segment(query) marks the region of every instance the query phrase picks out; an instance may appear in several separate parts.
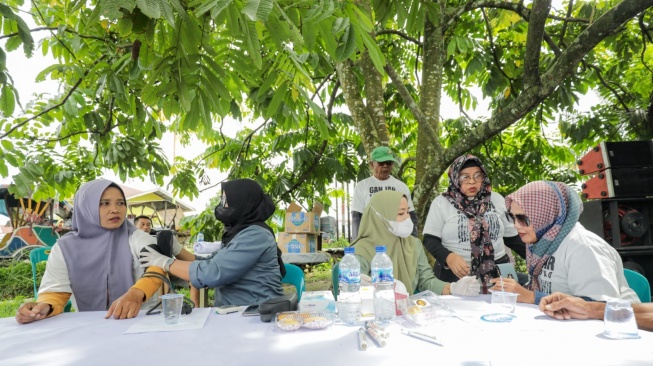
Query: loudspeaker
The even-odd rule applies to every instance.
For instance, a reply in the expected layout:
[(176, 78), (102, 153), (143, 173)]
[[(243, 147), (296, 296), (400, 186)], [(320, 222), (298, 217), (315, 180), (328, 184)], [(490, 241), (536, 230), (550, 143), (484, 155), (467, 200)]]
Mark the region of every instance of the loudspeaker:
[(643, 274), (653, 284), (653, 237), (652, 233), (653, 225), (651, 218), (653, 214), (653, 198), (640, 198), (638, 199), (612, 199), (596, 200), (584, 202), (584, 209), (578, 221), (586, 228), (603, 238), (617, 250), (621, 257), (625, 268), (633, 269)]
[(581, 224), (604, 239), (619, 251), (645, 253), (653, 253), (652, 227), (651, 216), (653, 212), (653, 199), (616, 199), (596, 200), (584, 202), (584, 208), (579, 220)]
[(633, 167), (629, 168), (613, 168), (603, 170), (581, 185), (583, 197), (588, 199), (620, 198), (653, 196), (653, 167)]
[(612, 168), (653, 167), (653, 140), (648, 140), (644, 141), (614, 142), (602, 142), (577, 161), (579, 172), (582, 175), (590, 174)]

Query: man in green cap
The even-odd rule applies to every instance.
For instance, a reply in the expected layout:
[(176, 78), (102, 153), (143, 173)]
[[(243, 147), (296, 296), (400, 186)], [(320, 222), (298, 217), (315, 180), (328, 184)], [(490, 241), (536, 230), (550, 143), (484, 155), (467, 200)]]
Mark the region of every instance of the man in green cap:
[(381, 146), (374, 149), (371, 154), (371, 159), (370, 166), (374, 172), (373, 176), (360, 181), (356, 185), (352, 202), (352, 241), (358, 236), (358, 231), (363, 212), (370, 199), (375, 193), (385, 190), (392, 190), (400, 192), (407, 196), (409, 207), (409, 213), (414, 224), (413, 236), (417, 237), (417, 218), (411, 196), (410, 191), (405, 183), (391, 176), (394, 163), (399, 163), (389, 147)]

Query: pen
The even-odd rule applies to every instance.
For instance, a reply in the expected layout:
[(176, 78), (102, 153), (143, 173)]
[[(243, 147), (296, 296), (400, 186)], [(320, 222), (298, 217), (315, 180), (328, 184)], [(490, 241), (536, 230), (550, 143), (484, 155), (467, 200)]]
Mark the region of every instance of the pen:
[(365, 334), (365, 330), (363, 328), (359, 328), (358, 333), (358, 337), (359, 341), (360, 349), (364, 351), (367, 349), (367, 342)]
[(402, 328), (401, 331), (402, 333), (415, 338), (435, 344), (441, 346), (443, 346), (443, 344), (439, 342), (435, 336), (430, 335), (418, 332), (406, 330)]
[(378, 332), (372, 328), (367, 328), (366, 330), (369, 336), (381, 347), (385, 347), (387, 343), (386, 342), (384, 338), (382, 338)]

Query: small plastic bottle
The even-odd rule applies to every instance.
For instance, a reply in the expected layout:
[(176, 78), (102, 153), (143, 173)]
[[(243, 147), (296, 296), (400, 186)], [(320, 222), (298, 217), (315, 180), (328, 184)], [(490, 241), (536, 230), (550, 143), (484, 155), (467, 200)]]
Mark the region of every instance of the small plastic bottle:
[(360, 279), (360, 264), (354, 253), (355, 251), (353, 247), (347, 247), (345, 250), (345, 255), (339, 263), (339, 291), (337, 299), (339, 317), (342, 322), (348, 325), (354, 325), (360, 320), (361, 314)]
[(204, 240), (204, 234), (202, 232), (198, 232), (197, 236), (196, 237), (196, 241), (199, 242), (203, 242)]
[(376, 246), (376, 254), (371, 263), (372, 282), (375, 288), (374, 295), (374, 305), (375, 321), (385, 323), (391, 321), (396, 315), (394, 286), (393, 267), (392, 260), (386, 255), (386, 246)]

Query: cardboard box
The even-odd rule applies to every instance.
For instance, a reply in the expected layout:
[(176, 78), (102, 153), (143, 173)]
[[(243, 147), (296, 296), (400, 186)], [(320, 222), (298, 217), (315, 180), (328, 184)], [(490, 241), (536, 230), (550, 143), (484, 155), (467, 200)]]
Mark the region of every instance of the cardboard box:
[(316, 234), (320, 232), (320, 216), (322, 211), (321, 204), (316, 203), (312, 212), (305, 212), (301, 211), (301, 207), (295, 203), (291, 203), (286, 211), (284, 230), (288, 233), (305, 233)]
[(302, 295), (301, 299), (299, 303), (299, 310), (303, 312), (325, 312), (336, 313), (336, 302), (331, 291), (305, 291)]
[(314, 253), (317, 249), (317, 237), (315, 234), (299, 233), (292, 233), (282, 232), (278, 234), (278, 247), (281, 249), (282, 253)]

